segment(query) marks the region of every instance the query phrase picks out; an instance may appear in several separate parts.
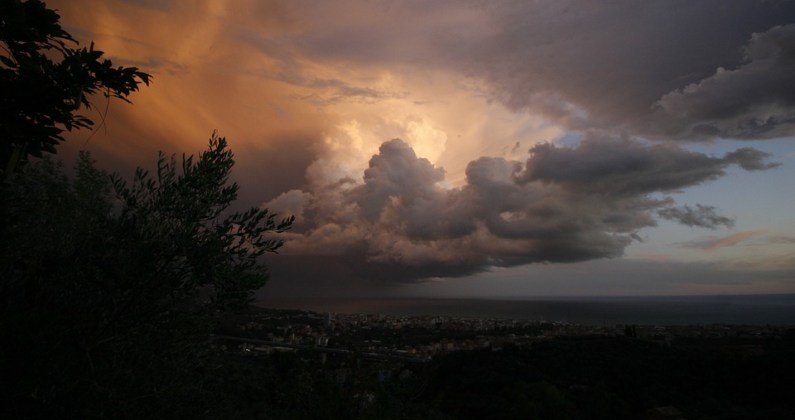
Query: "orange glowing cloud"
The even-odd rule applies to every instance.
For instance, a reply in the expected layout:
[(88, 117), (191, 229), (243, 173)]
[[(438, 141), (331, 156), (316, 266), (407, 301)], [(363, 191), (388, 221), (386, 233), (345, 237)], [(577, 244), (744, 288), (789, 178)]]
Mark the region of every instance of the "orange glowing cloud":
[[(154, 83), (132, 97), (133, 105), (111, 102), (106, 125), (87, 141), (88, 133), (75, 133), (65, 147), (68, 153), (86, 147), (102, 161), (146, 162), (158, 151), (194, 153), (202, 148), (209, 134), (216, 129), (230, 140), (237, 157), (236, 175), (248, 186), (249, 201), (267, 201), (280, 193), (311, 183), (335, 182), (345, 177), (359, 179), (369, 160), (383, 141), (401, 137), (421, 156), (446, 167), (448, 183), (462, 184), (467, 163), (480, 155), (504, 155), (509, 148), (519, 157), (533, 144), (561, 135), (562, 129), (530, 114), (514, 112), (482, 95), (485, 87), (481, 81), (448, 69), (407, 61), (399, 65), (369, 57), (348, 56), (342, 51), (317, 52), (318, 40), (309, 46), (305, 38), (324, 31), (327, 20), (312, 9), (281, 2), (234, 1), (146, 2), (103, 1), (77, 2), (58, 1), (51, 4), (60, 11), (63, 22), (84, 44), (93, 40), (116, 64), (134, 65), (154, 75)], [(388, 42), (394, 50), (380, 54), (410, 54), (421, 42), (410, 45), (396, 37)], [(451, 18), (450, 25), (462, 24), (478, 15), (465, 13)], [(346, 18), (364, 22), (368, 16), (355, 14)]]

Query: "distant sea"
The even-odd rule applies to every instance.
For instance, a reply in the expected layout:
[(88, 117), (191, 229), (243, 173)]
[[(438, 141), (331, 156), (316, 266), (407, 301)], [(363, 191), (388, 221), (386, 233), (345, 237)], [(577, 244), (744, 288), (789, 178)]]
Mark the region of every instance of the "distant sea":
[(322, 313), (357, 313), (422, 316), (446, 316), (466, 318), (490, 318), (543, 321), (557, 321), (588, 325), (605, 325), (626, 324), (659, 325), (730, 324), (745, 325), (795, 325), (795, 294), (779, 295), (684, 296), (648, 297), (588, 297), (471, 299), (449, 298), (315, 298), (263, 299), (256, 302), (257, 306), (269, 308), (309, 310)]

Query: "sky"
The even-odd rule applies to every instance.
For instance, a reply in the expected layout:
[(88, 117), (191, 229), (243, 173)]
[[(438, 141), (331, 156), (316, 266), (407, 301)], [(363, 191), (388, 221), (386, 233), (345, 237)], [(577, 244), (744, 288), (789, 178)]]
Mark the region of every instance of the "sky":
[(273, 275), (262, 296), (421, 296), (494, 297), (795, 293), (795, 32), (795, 2), (773, 1), (374, 1), (110, 0), (47, 2), (61, 13), (63, 26), (83, 43), (92, 41), (118, 65), (134, 65), (154, 75), (154, 83), (132, 97), (132, 106), (118, 101), (96, 104), (94, 118), (108, 106), (104, 124), (94, 132), (74, 132), (59, 152), (67, 159), (81, 149), (89, 150), (102, 167), (129, 174), (138, 165), (154, 162), (158, 150), (177, 154), (201, 152), (214, 129), (227, 138), (236, 156), (234, 179), (242, 186), (238, 206), (259, 206), (297, 217), (280, 254), (266, 258)]

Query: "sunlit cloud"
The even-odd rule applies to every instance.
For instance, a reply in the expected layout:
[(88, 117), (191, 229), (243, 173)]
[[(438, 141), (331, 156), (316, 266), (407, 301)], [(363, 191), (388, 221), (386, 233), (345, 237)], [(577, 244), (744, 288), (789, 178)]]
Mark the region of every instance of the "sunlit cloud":
[[(213, 129), (228, 137), (236, 156), (235, 178), (242, 185), (241, 202), (297, 215), (297, 228), (288, 238), (284, 260), (318, 258), (316, 273), (333, 256), (342, 276), (357, 275), (406, 281), (468, 275), (497, 267), (621, 257), (642, 235), (653, 237), (659, 219), (698, 229), (746, 228), (730, 211), (707, 203), (676, 204), (679, 192), (718, 180), (733, 171), (779, 171), (782, 163), (769, 160), (770, 154), (748, 147), (713, 154), (690, 151), (687, 144), (729, 138), (756, 140), (795, 134), (795, 90), (791, 83), (795, 4), (772, 2), (693, 2), (674, 6), (663, 3), (565, 1), (534, 3), (433, 2), (173, 1), (114, 1), (54, 2), (66, 25), (83, 43), (92, 40), (118, 64), (135, 65), (154, 75), (154, 85), (133, 96), (133, 106), (112, 101), (104, 128), (95, 134), (77, 133), (67, 142), (63, 155), (85, 147), (120, 170), (151, 158), (157, 151), (193, 153), (201, 149)], [(709, 250), (727, 248), (763, 235), (746, 229), (730, 236), (710, 238), (697, 247)]]

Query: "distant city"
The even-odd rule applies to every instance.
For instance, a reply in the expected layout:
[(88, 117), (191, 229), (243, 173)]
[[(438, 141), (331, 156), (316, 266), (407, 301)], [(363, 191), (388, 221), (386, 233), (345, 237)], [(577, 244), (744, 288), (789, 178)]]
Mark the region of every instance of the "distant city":
[(457, 318), (498, 319), (510, 319), (522, 321), (555, 321), (596, 326), (624, 324), (655, 325), (729, 324), (736, 325), (795, 325), (795, 295), (791, 294), (776, 295), (671, 296), (576, 297), (524, 297), (480, 299), (470, 298), (337, 298), (331, 297), (282, 299), (274, 297), (264, 298), (257, 302), (256, 306), (284, 309), (300, 309), (323, 313), (360, 313), (402, 316), (445, 316)]
[[(350, 355), (371, 360), (389, 360), (423, 364), (438, 355), (465, 350), (489, 349), (498, 352), (505, 346), (531, 348), (537, 343), (561, 337), (599, 336), (604, 337), (627, 337), (670, 347), (674, 341), (692, 339), (729, 339), (742, 342), (783, 337), (791, 327), (777, 325), (725, 325), (721, 324), (660, 326), (631, 324), (587, 325), (556, 321), (538, 321), (440, 316), (413, 316), (403, 315), (322, 313), (300, 310), (258, 309), (227, 321), (215, 338), (225, 350), (249, 354), (280, 352), (316, 352), (325, 364), (330, 355)], [(762, 346), (755, 344), (730, 345), (726, 350), (740, 354), (755, 354), (763, 351)]]
[[(276, 393), (272, 400), (292, 410), (312, 411), (314, 407), (339, 407), (344, 418), (359, 416), (366, 418), (585, 418), (638, 418), (663, 419), (705, 418), (790, 418), (795, 411), (785, 394), (791, 390), (795, 344), (795, 327), (782, 325), (702, 324), (698, 325), (582, 324), (571, 322), (461, 316), (321, 312), (297, 309), (252, 308), (227, 317), (212, 336), (212, 347), (256, 381), (280, 385), (254, 388), (253, 398), (263, 398), (271, 388), (303, 389), (301, 384), (317, 384), (320, 394), (302, 392)], [(414, 413), (407, 417), (395, 417), (404, 412)]]

